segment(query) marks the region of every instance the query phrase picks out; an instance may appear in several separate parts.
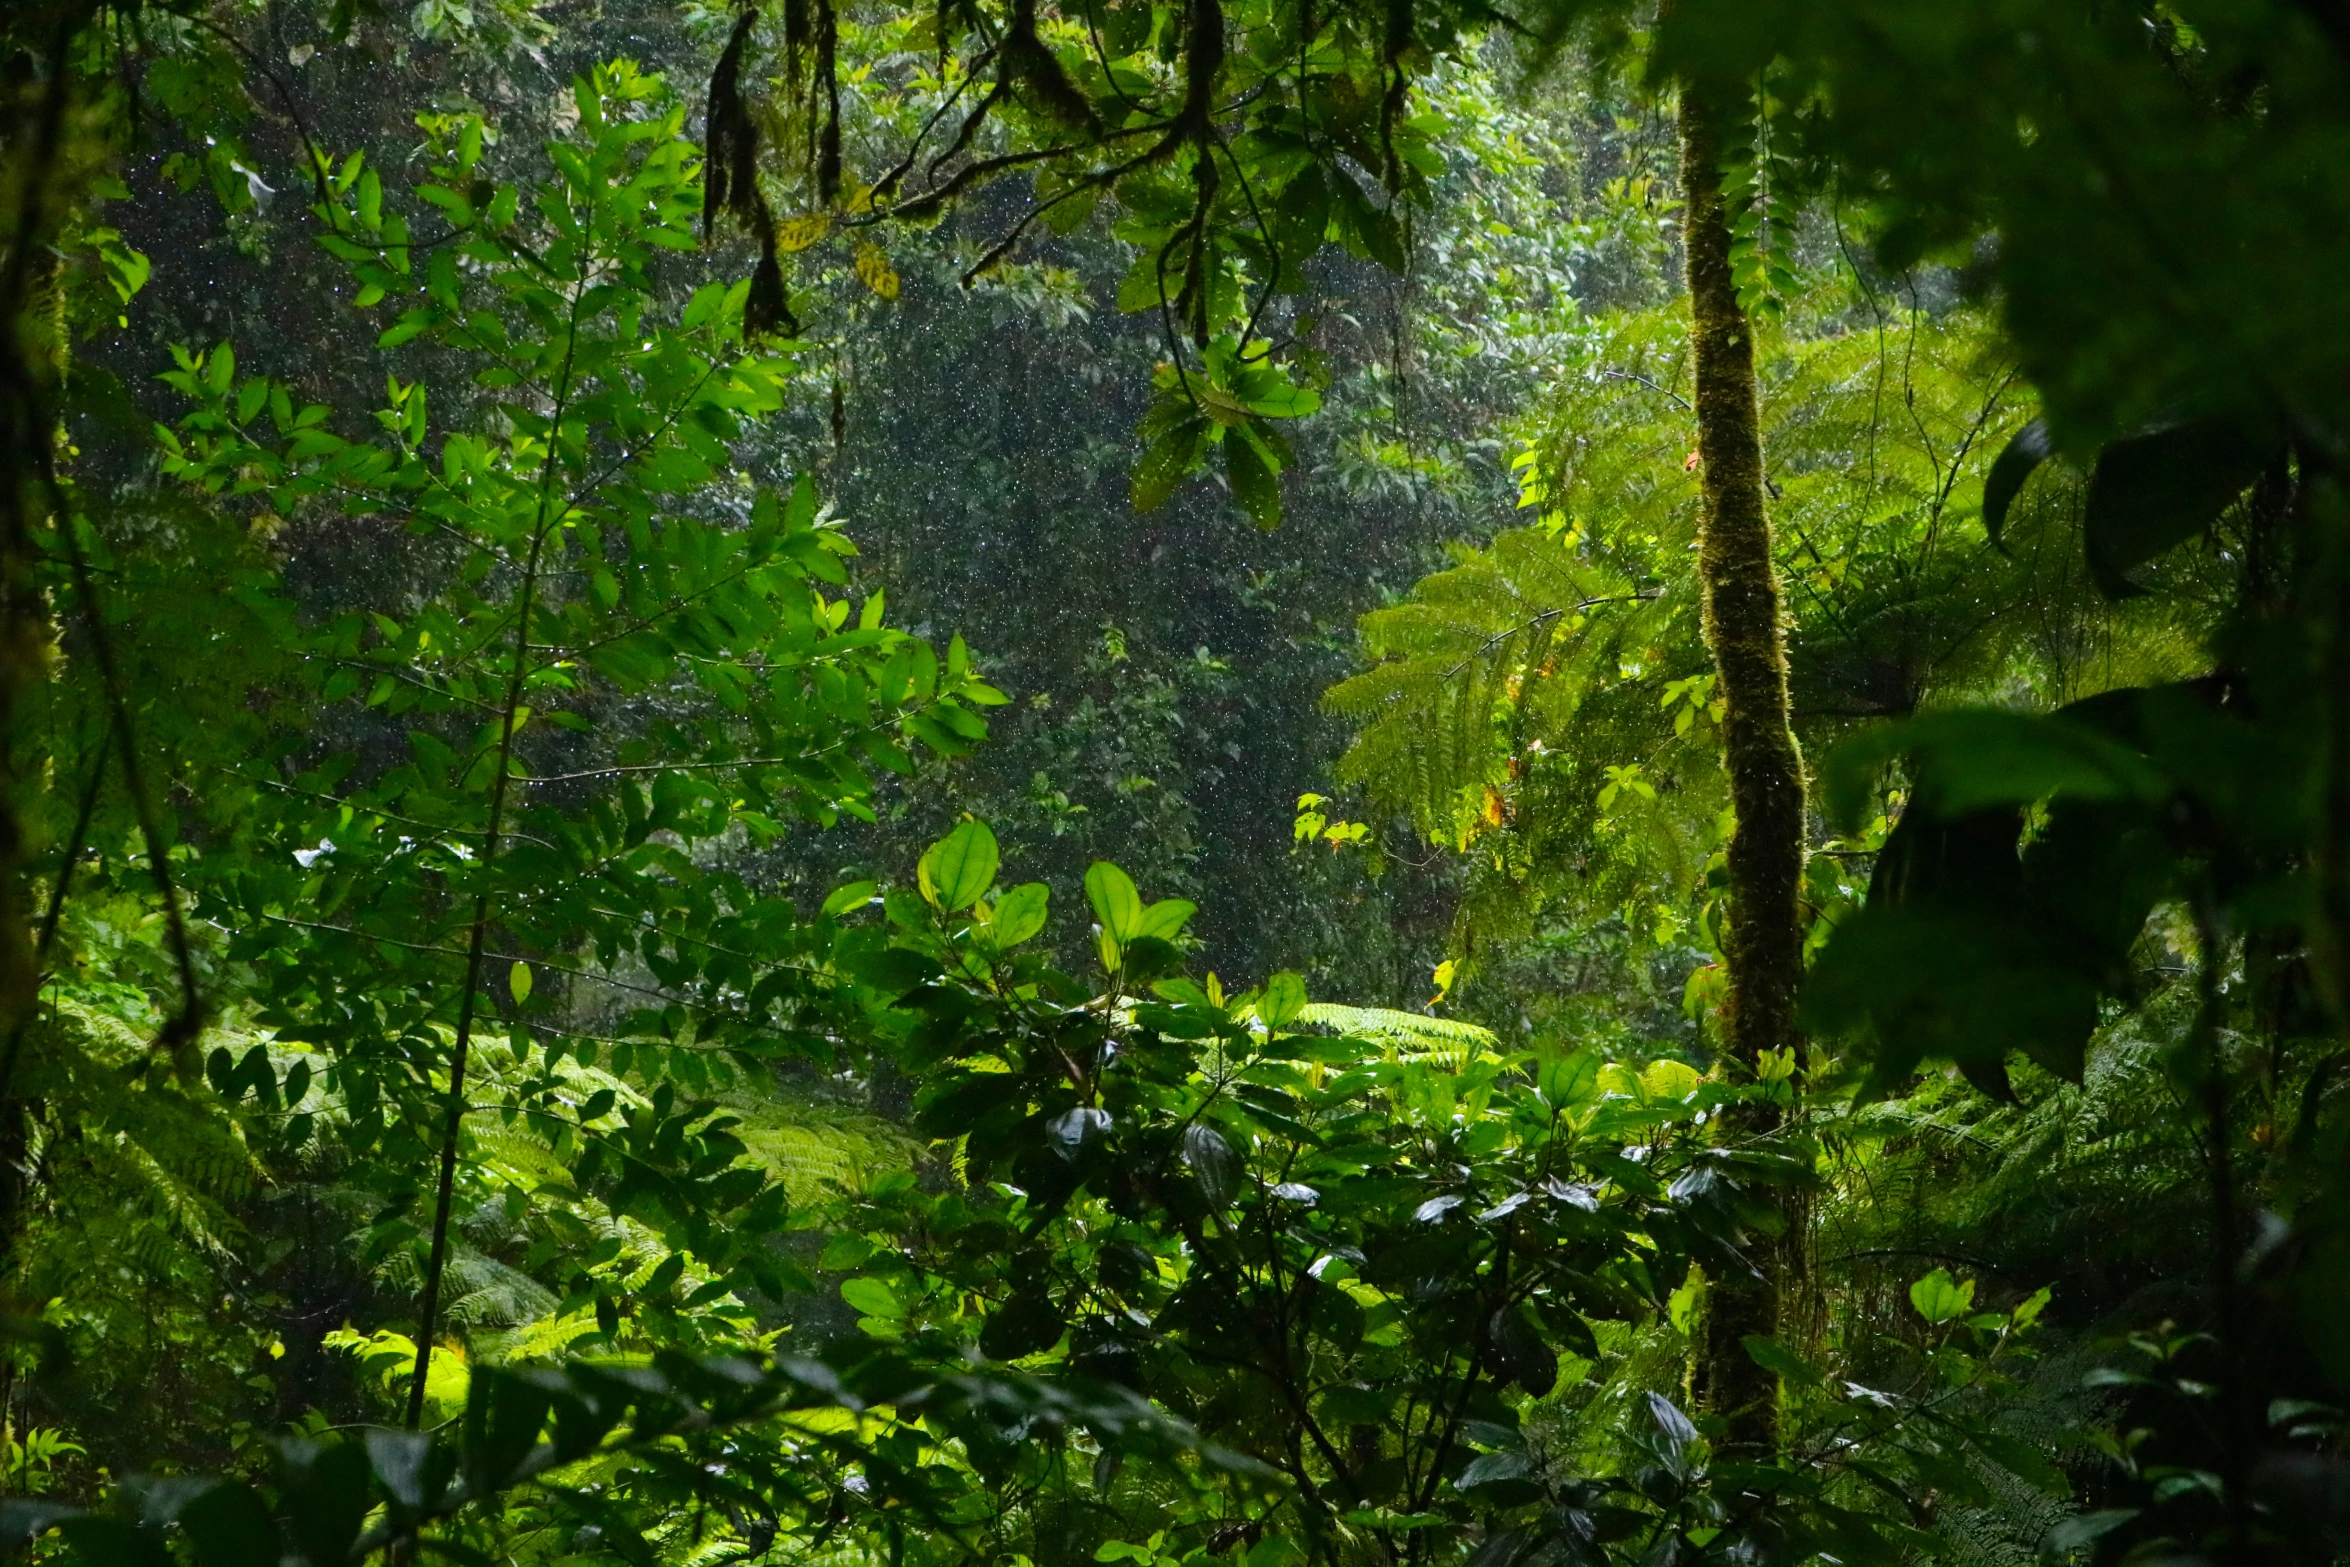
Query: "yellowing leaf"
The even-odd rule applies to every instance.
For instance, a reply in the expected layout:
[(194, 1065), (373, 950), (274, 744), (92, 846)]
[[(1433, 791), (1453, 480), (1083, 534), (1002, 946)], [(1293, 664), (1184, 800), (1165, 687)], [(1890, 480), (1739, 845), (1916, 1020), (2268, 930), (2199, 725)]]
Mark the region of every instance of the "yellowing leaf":
[(878, 245), (867, 242), (859, 245), (854, 264), (856, 275), (880, 298), (893, 302), (899, 295), (900, 283), (898, 275)]
[(775, 247), (779, 253), (794, 253), (805, 250), (825, 239), (831, 231), (832, 216), (825, 212), (815, 212), (792, 217), (779, 225), (775, 233)]

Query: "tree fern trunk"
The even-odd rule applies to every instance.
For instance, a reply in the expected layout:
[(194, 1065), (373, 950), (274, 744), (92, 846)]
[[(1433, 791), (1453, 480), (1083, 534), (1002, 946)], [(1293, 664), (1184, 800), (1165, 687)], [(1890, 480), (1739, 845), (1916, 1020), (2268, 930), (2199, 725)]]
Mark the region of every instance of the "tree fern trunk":
[[(1737, 824), (1728, 848), (1727, 998), (1720, 1015), (1720, 1034), (1735, 1071), (1751, 1072), (1762, 1054), (1795, 1043), (1794, 1005), (1803, 949), (1798, 893), (1804, 860), (1804, 777), (1790, 721), (1783, 625), (1765, 499), (1751, 324), (1737, 297), (1721, 176), (1724, 108), (1700, 86), (1688, 85), (1681, 92), (1678, 120), (1703, 504), (1699, 559), (1706, 640), (1718, 672), (1717, 690), (1724, 703), (1724, 756)], [(1776, 1329), (1784, 1260), (1766, 1241), (1757, 1258), (1767, 1280), (1718, 1279), (1710, 1290), (1699, 1370), (1706, 1401), (1730, 1422), (1729, 1444), (1752, 1451), (1773, 1445), (1776, 1382), (1744, 1352), (1742, 1338)], [(1725, 1139), (1739, 1140), (1771, 1130), (1776, 1114), (1753, 1106), (1721, 1124)]]

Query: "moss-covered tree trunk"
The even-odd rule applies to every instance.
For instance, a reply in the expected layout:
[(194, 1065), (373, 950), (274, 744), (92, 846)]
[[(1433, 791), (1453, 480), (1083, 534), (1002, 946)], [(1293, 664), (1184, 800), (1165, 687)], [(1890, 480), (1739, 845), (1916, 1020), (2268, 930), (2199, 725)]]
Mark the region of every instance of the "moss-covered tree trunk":
[[(72, 72), (68, 65), (69, 48), (93, 7), (69, 3), (50, 17), (37, 11), (0, 33), (0, 46), (47, 62), (48, 79), (35, 90), (29, 83), (0, 133), (0, 189), (7, 192), (0, 214), (0, 1037), (12, 1037), (33, 1003), (36, 981), (21, 882), (27, 845), (12, 749), (20, 698), (44, 677), (49, 628), (47, 611), (35, 581), (36, 532), (47, 517), (52, 491), (47, 479), (57, 428), (51, 397), (63, 344), (57, 301), (58, 266), (53, 244), (64, 213)], [(0, 1072), (0, 1099), (10, 1089)]]
[[(1703, 508), (1699, 558), (1706, 635), (1724, 705), (1724, 756), (1737, 823), (1728, 849), (1727, 998), (1720, 1015), (1720, 1037), (1737, 1070), (1751, 1072), (1763, 1053), (1792, 1047), (1803, 938), (1799, 902), (1804, 855), (1804, 777), (1790, 719), (1783, 624), (1767, 514), (1751, 324), (1734, 288), (1729, 224), (1720, 176), (1725, 101), (1696, 86), (1683, 87), (1678, 118)], [(1701, 1390), (1711, 1408), (1730, 1421), (1729, 1444), (1754, 1451), (1775, 1440), (1776, 1381), (1743, 1350), (1746, 1335), (1773, 1333), (1794, 1234), (1783, 1248), (1758, 1237), (1756, 1260), (1766, 1279), (1719, 1278), (1710, 1287), (1699, 1369)], [(1758, 1107), (1724, 1120), (1722, 1135), (1735, 1141), (1770, 1131), (1776, 1117)]]

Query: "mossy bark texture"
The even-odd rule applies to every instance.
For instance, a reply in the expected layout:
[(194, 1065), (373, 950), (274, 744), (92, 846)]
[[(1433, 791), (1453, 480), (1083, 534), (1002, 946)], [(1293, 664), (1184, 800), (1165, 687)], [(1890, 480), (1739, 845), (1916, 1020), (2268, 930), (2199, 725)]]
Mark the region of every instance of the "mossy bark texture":
[[(1752, 330), (1734, 286), (1730, 230), (1720, 175), (1727, 99), (1692, 84), (1681, 92), (1678, 119), (1703, 510), (1699, 557), (1706, 639), (1717, 668), (1717, 693), (1724, 704), (1724, 757), (1737, 824), (1728, 848), (1727, 997), (1720, 1016), (1720, 1037), (1737, 1070), (1751, 1071), (1763, 1053), (1795, 1044), (1795, 997), (1803, 960), (1800, 886), (1805, 854), (1805, 788), (1801, 758), (1792, 732), (1781, 604), (1766, 505)], [(1759, 1237), (1755, 1257), (1767, 1280), (1716, 1279), (1709, 1293), (1699, 1371), (1704, 1398), (1730, 1422), (1729, 1445), (1752, 1452), (1774, 1445), (1776, 1381), (1744, 1351), (1744, 1337), (1775, 1332), (1785, 1249)], [(1756, 1107), (1726, 1120), (1722, 1133), (1733, 1141), (1770, 1131), (1777, 1117)]]

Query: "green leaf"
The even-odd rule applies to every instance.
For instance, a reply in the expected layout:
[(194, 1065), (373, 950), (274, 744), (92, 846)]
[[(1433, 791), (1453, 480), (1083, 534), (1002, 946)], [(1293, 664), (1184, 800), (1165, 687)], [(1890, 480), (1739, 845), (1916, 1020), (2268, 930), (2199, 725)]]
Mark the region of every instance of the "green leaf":
[(2275, 438), (2232, 419), (2199, 419), (2110, 444), (2099, 455), (2088, 486), (2082, 527), (2090, 574), (2108, 598), (2130, 597), (2143, 590), (2127, 578), (2129, 571), (2203, 531), (2256, 480), (2277, 449)]
[(1975, 1289), (1974, 1280), (1955, 1281), (1946, 1269), (1938, 1268), (1912, 1284), (1909, 1292), (1912, 1305), (1929, 1324), (1940, 1325), (1954, 1320), (1971, 1310)]
[(1227, 479), (1235, 498), (1258, 526), (1269, 531), (1278, 527), (1282, 517), (1282, 499), (1278, 476), (1278, 465), (1246, 425), (1235, 427), (1221, 444)]
[(2066, 719), (1980, 709), (1963, 709), (1931, 714), (1866, 731), (1832, 750), (1821, 770), (1821, 794), (1831, 820), (1849, 831), (1864, 817), (1879, 770), (1897, 757), (1911, 757), (1923, 802), (1944, 818), (1996, 805), (2024, 806), (2059, 794), (2078, 800), (2162, 800), (2169, 792), (2165, 781), (2143, 755), (2114, 739)]
[(1456, 1487), (1465, 1492), (1502, 1482), (1525, 1480), (1531, 1472), (1527, 1455), (1518, 1451), (1498, 1451), (1480, 1455), (1465, 1466), (1455, 1483)]
[(1764, 1369), (1788, 1381), (1806, 1385), (1820, 1385), (1825, 1375), (1808, 1361), (1771, 1337), (1760, 1335), (1747, 1335), (1740, 1340), (1749, 1358)]
[(818, 503), (813, 474), (803, 473), (796, 477), (783, 512), (783, 522), (786, 533), (804, 532), (814, 528), (818, 510)]
[(404, 313), (396, 323), (378, 336), (377, 347), (386, 349), (399, 346), (421, 335), (430, 328), (435, 318), (434, 313), (429, 307), (417, 307)]
[(278, 1531), (265, 1499), (249, 1486), (234, 1482), (217, 1484), (181, 1509), (178, 1520), (193, 1546), (197, 1567), (250, 1567), (275, 1560), (281, 1549)]
[(998, 951), (1007, 951), (1035, 937), (1045, 928), (1048, 918), (1049, 888), (1043, 882), (1032, 882), (1011, 888), (1000, 896), (994, 907), (992, 930), (994, 943)]
[(1142, 934), (1144, 907), (1134, 883), (1121, 868), (1107, 861), (1096, 861), (1087, 870), (1085, 886), (1090, 904), (1104, 933), (1120, 944), (1130, 942)]
[(906, 1314), (906, 1307), (886, 1281), (868, 1275), (844, 1280), (839, 1287), (839, 1294), (844, 1301), (865, 1316), (891, 1320), (902, 1319)]
[(374, 1500), (369, 1493), (369, 1467), (365, 1451), (356, 1441), (344, 1440), (318, 1445), (286, 1445), (283, 1492), (295, 1548), (312, 1563), (344, 1561)]
[(2050, 456), (2052, 448), (2046, 422), (2035, 419), (2022, 428), (2001, 452), (1986, 476), (1981, 514), (1987, 534), (1995, 545), (1999, 544), (2008, 513), (2027, 479)]
[(512, 963), (509, 973), (509, 985), (514, 1002), (519, 1005), (528, 1001), (533, 989), (533, 974), (528, 962), (518, 960)]
[(1163, 899), (1152, 903), (1144, 910), (1137, 934), (1138, 938), (1173, 939), (1197, 911), (1197, 905), (1184, 899)]
[(1565, 1107), (1583, 1103), (1597, 1096), (1599, 1089), (1600, 1056), (1596, 1050), (1583, 1049), (1564, 1056), (1556, 1056), (1544, 1061), (1538, 1071), (1537, 1087), (1545, 1101), (1553, 1107)]
[(1268, 979), (1256, 1007), (1259, 1019), (1270, 1029), (1279, 1029), (1294, 1021), (1307, 1004), (1307, 991), (1303, 978), (1293, 972), (1283, 971), (1274, 974)]
[(1149, 513), (1167, 501), (1198, 464), (1206, 436), (1207, 421), (1195, 417), (1185, 419), (1150, 442), (1134, 471), (1130, 496), (1136, 512)]
[(865, 906), (873, 900), (877, 890), (877, 884), (869, 879), (847, 883), (834, 891), (825, 901), (820, 911), (824, 916), (837, 918), (843, 914)]
[(925, 855), (920, 869), (924, 895), (949, 912), (971, 907), (993, 885), (999, 864), (999, 850), (996, 838), (987, 824), (974, 819), (963, 822)]
[(2100, 1510), (2063, 1519), (2050, 1531), (2044, 1543), (2044, 1550), (2051, 1555), (2060, 1557), (2091, 1546), (2099, 1539), (2139, 1517), (2139, 1509), (2121, 1508)]
[(1497, 1310), (1488, 1321), (1488, 1334), (1501, 1372), (1536, 1398), (1546, 1397), (1556, 1386), (1559, 1369), (1557, 1354), (1543, 1339), (1537, 1327), (1522, 1307)]
[(1244, 406), (1251, 412), (1264, 417), (1285, 419), (1307, 417), (1321, 408), (1320, 394), (1311, 388), (1296, 385), (1281, 377), (1258, 387), (1252, 387), (1243, 398)]
[(980, 1351), (991, 1360), (1012, 1361), (1052, 1348), (1066, 1330), (1067, 1320), (1046, 1291), (1033, 1285), (1018, 1291), (1002, 1306), (990, 1313), (980, 1333)]
[(1926, 1056), (1946, 1056), (1967, 1068), (1975, 1085), (1999, 1097), (2008, 1052), (2021, 1049), (2052, 1071), (2077, 1082), (2085, 1045), (2098, 1020), (2098, 982), (2037, 925), (1995, 908), (1977, 912), (1871, 906), (1840, 925), (1806, 981), (1803, 1001), (1806, 1026), (1828, 1035), (1867, 1032), (1877, 1042), (1872, 1074), (1874, 1092), (1890, 1091)]
[(1212, 1206), (1220, 1208), (1229, 1203), (1238, 1189), (1242, 1172), (1240, 1161), (1224, 1138), (1211, 1127), (1196, 1122), (1183, 1129), (1183, 1157)]
[(483, 1492), (507, 1483), (538, 1442), (552, 1405), (552, 1392), (542, 1381), (501, 1368), (485, 1367), (475, 1369), (469, 1382), (464, 1447), (469, 1481)]
[(1348, 250), (1400, 275), (1407, 267), (1401, 227), (1393, 213), (1378, 204), (1378, 199), (1366, 193), (1356, 180), (1342, 175), (1334, 182), (1348, 238)]

